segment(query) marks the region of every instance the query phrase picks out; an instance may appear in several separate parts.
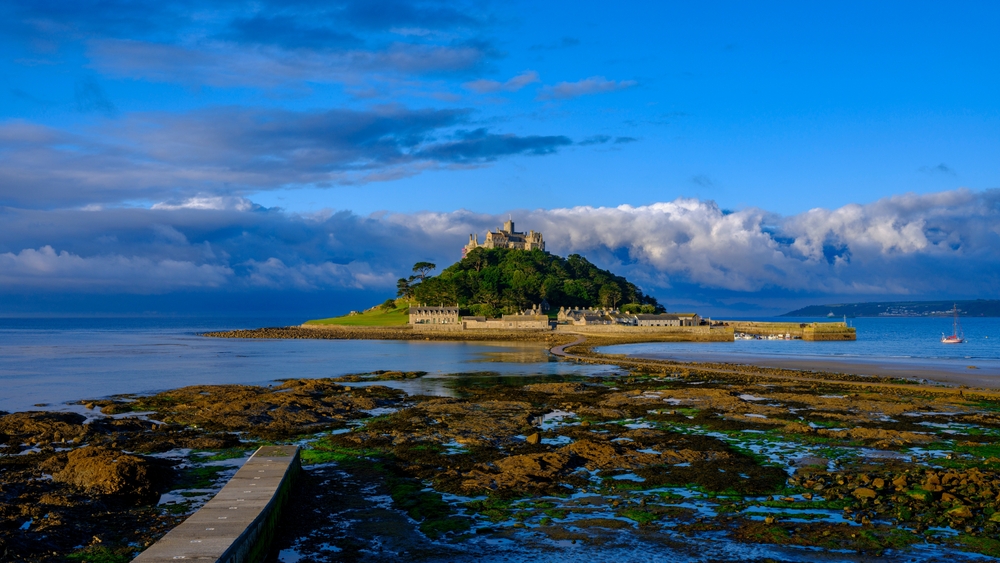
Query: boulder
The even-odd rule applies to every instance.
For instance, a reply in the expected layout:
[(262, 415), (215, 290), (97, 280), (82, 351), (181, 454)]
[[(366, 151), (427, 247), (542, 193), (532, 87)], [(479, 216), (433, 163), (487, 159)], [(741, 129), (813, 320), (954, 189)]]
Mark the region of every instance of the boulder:
[(151, 475), (153, 469), (145, 459), (105, 447), (84, 447), (67, 453), (64, 469), (53, 474), (53, 481), (70, 484), (91, 494), (111, 497), (120, 500), (140, 504), (155, 502), (158, 498)]
[(947, 511), (947, 516), (954, 518), (963, 519), (972, 518), (973, 515), (969, 507), (962, 505)]
[(872, 489), (863, 487), (859, 487), (854, 490), (852, 494), (859, 499), (871, 499), (876, 497), (877, 493)]

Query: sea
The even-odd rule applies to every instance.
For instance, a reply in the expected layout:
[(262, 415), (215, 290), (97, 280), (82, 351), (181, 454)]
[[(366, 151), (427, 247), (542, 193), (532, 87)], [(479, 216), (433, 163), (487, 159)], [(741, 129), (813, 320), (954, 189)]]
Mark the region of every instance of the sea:
[[(614, 374), (614, 366), (595, 366), (556, 361), (539, 344), (450, 342), (226, 339), (200, 337), (206, 331), (296, 325), (304, 320), (296, 318), (142, 318), (0, 318), (0, 412), (68, 408), (69, 404), (121, 394), (146, 394), (189, 385), (208, 384), (241, 384), (268, 385), (287, 378), (322, 378), (379, 370), (426, 371), (430, 377), (404, 382), (388, 382), (413, 393), (448, 394), (442, 380), (455, 373), (493, 373), (501, 375)], [(802, 359), (829, 362), (867, 362), (917, 368), (935, 366), (959, 370), (975, 368), (977, 376), (1000, 378), (1000, 318), (962, 318), (966, 343), (958, 345), (940, 344), (941, 333), (951, 333), (952, 318), (847, 318), (857, 329), (857, 342), (806, 342), (799, 340), (754, 340), (718, 343), (654, 343), (605, 347), (606, 352), (695, 361), (758, 361), (765, 365), (771, 359)], [(812, 322), (826, 319), (754, 318), (759, 321)]]

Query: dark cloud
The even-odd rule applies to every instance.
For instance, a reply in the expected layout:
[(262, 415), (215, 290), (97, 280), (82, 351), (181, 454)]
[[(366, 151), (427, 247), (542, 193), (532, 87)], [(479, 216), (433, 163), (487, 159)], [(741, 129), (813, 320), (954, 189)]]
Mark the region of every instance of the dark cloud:
[(318, 186), (368, 182), (415, 174), (428, 167), (491, 162), (508, 155), (547, 155), (572, 142), (564, 136), (519, 135), (495, 133), (485, 129), (455, 132), (454, 128), (470, 121), (469, 109), (409, 110), (393, 106), (362, 111), (346, 110), (299, 112), (271, 109), (215, 108), (183, 114), (130, 114), (115, 122), (81, 135), (21, 122), (0, 123), (0, 168), (0, 205), (47, 208), (128, 201), (158, 201), (183, 199), (201, 194), (216, 196), (307, 185)]
[(609, 80), (602, 76), (594, 76), (589, 78), (574, 82), (561, 82), (555, 85), (544, 87), (538, 95), (538, 100), (545, 100), (568, 99), (586, 95), (612, 92), (637, 86), (638, 82), (633, 80), (623, 80), (619, 81)]
[(9, 91), (12, 96), (18, 99), (23, 100), (36, 105), (44, 107), (49, 107), (55, 105), (55, 102), (54, 102), (38, 97), (18, 88), (11, 88)]
[(559, 41), (545, 44), (536, 44), (529, 46), (528, 50), (535, 51), (542, 51), (562, 49), (575, 47), (581, 44), (580, 40), (574, 37), (565, 36), (561, 38)]
[(945, 163), (941, 163), (936, 166), (928, 167), (930, 166), (924, 166), (918, 169), (920, 172), (928, 175), (942, 175), (955, 176), (957, 175), (956, 171)]
[(420, 151), (419, 156), (427, 159), (465, 164), (471, 164), (495, 161), (500, 157), (518, 154), (535, 155), (553, 154), (559, 147), (572, 144), (571, 140), (564, 136), (518, 136), (510, 134), (492, 134), (483, 128), (460, 133), (455, 141), (438, 143)]
[(61, 44), (76, 42), (84, 46), (93, 68), (120, 77), (201, 86), (273, 88), (277, 86), (307, 88), (309, 82), (355, 82), (377, 79), (365, 74), (374, 72), (410, 75), (475, 72), (500, 53), (484, 36), (481, 24), (485, 7), (480, 3), (374, 1), (294, 2), (226, 0), (146, 2), (81, 0), (73, 3), (16, 1), (0, 5), (0, 31), (25, 43), (32, 50), (56, 51)]
[(541, 81), (537, 72), (528, 70), (503, 82), (485, 79), (481, 79), (465, 83), (463, 86), (468, 89), (480, 93), (494, 93), (502, 91), (515, 92), (530, 84)]
[(612, 140), (612, 137), (607, 135), (594, 135), (583, 140), (577, 143), (578, 144), (584, 146), (600, 144), (604, 144)]
[(82, 113), (89, 113), (94, 112), (99, 113), (108, 117), (114, 117), (117, 113), (117, 108), (108, 98), (104, 91), (94, 78), (87, 77), (76, 81), (74, 89), (74, 97), (76, 110)]
[(400, 27), (410, 27), (434, 29), (450, 28), (457, 26), (478, 26), (481, 20), (474, 16), (474, 5), (457, 2), (419, 2), (403, 0), (358, 0), (344, 3), (343, 14), (348, 21), (357, 26), (375, 29), (388, 29)]
[(708, 188), (714, 187), (715, 185), (711, 178), (706, 175), (702, 174), (698, 174), (691, 178), (691, 182), (701, 187)]
[(259, 14), (249, 18), (236, 18), (230, 24), (230, 29), (218, 36), (224, 39), (255, 45), (274, 45), (291, 49), (306, 48), (320, 50), (342, 49), (349, 47), (357, 47), (363, 44), (363, 40), (356, 35), (338, 30), (331, 25), (321, 26), (309, 21), (288, 16), (265, 17)]
[(633, 137), (624, 136), (620, 136), (615, 138), (614, 143), (617, 144), (624, 144), (636, 142), (639, 140)]

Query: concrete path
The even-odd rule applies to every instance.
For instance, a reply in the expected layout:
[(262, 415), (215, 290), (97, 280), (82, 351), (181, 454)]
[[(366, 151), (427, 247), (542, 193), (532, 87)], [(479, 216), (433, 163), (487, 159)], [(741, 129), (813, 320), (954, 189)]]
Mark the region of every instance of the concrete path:
[(227, 563), (241, 563), (261, 559), (266, 551), (282, 502), (287, 496), (291, 480), (300, 467), (298, 446), (266, 446), (257, 450), (218, 494), (200, 509), (133, 560), (139, 563), (159, 563), (168, 561), (175, 563), (180, 560)]

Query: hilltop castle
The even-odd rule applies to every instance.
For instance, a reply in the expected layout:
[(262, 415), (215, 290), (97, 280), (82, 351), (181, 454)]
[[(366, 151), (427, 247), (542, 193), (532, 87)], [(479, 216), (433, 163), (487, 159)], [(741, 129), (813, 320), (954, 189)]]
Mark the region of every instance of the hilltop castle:
[(462, 253), (463, 259), (470, 250), (477, 248), (502, 248), (526, 250), (532, 250), (536, 249), (544, 251), (545, 247), (541, 232), (529, 231), (528, 233), (516, 232), (513, 220), (509, 220), (504, 223), (503, 228), (496, 231), (487, 231), (485, 240), (481, 245), (478, 240), (478, 234), (470, 234), (469, 243), (463, 248)]

